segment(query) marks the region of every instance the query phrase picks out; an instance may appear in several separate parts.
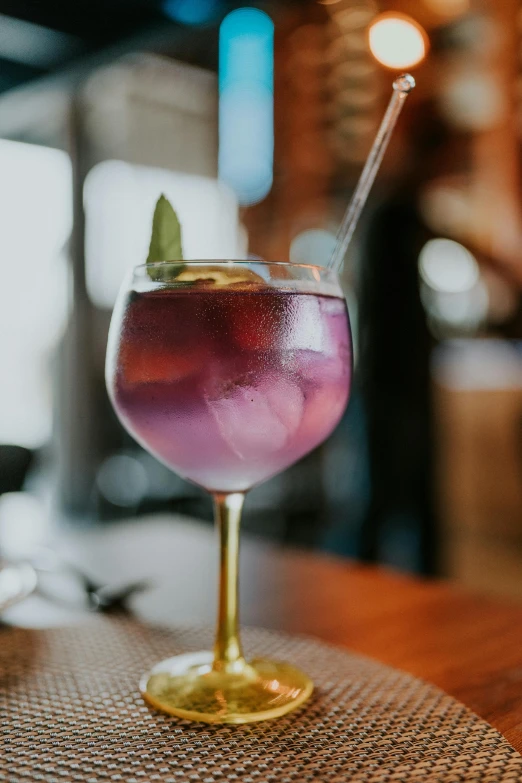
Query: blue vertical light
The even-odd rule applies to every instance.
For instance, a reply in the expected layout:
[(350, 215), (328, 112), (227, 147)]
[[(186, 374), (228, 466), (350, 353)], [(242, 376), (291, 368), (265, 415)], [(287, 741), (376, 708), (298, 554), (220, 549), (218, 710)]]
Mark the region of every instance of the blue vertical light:
[(221, 24), (219, 42), (219, 175), (235, 192), (240, 203), (245, 205), (259, 202), (269, 193), (273, 180), (273, 151), (274, 141), (273, 118), (273, 44), (274, 26), (269, 16), (262, 11), (250, 8), (242, 8), (229, 13)]

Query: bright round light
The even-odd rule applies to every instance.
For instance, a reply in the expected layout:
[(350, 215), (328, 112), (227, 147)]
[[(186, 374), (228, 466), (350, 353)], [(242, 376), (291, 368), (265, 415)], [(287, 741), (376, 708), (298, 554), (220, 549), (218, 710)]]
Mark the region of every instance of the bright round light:
[(446, 293), (459, 293), (468, 291), (475, 286), (479, 278), (479, 268), (476, 259), (463, 245), (451, 240), (442, 238), (429, 240), (422, 249), (419, 256), (419, 271), (425, 283), (434, 290)]
[(422, 61), (426, 55), (428, 43), (427, 35), (421, 26), (410, 17), (401, 14), (387, 13), (377, 17), (369, 27), (369, 47), (376, 60), (383, 65), (392, 69), (410, 68)]
[(481, 72), (466, 69), (461, 72), (455, 72), (445, 83), (440, 95), (442, 110), (449, 120), (455, 125), (469, 131), (484, 131), (494, 127), (501, 123), (509, 110), (505, 97), (499, 89), (496, 76), (485, 71)]
[(123, 507), (129, 507), (136, 506), (146, 496), (149, 486), (148, 478), (145, 468), (135, 457), (124, 454), (115, 454), (105, 459), (100, 468), (97, 475), (97, 485), (102, 495), (112, 504)]
[(296, 263), (318, 265), (326, 265), (331, 257), (336, 245), (336, 235), (325, 230), (318, 229), (316, 230), (306, 230), (297, 235), (292, 241), (290, 247), (289, 255), (291, 263)]

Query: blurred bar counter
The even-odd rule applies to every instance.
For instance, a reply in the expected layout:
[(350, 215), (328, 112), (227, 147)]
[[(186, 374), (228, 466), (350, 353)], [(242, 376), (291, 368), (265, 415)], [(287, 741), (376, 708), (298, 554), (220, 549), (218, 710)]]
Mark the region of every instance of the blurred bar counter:
[(434, 357), (435, 408), (437, 424), (438, 467), (443, 572), (467, 586), (490, 593), (522, 597), (521, 563), (522, 559), (522, 346), (515, 342), (492, 340), (461, 340), (441, 345)]

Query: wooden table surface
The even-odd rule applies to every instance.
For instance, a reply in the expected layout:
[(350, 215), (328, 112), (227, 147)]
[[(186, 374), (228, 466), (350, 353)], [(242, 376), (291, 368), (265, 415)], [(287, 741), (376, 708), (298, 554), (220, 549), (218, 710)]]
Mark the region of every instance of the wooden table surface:
[[(241, 614), (243, 623), (309, 635), (371, 656), (437, 684), (494, 725), (522, 753), (522, 605), (468, 593), (447, 582), (421, 580), (385, 570), (313, 553), (290, 551), (244, 535), (241, 560)], [(113, 584), (143, 577), (153, 580), (153, 588), (135, 599), (135, 612), (151, 621), (169, 624), (213, 621), (216, 598), (217, 543), (210, 528), (185, 519), (158, 517), (99, 530), (61, 535), (55, 544), (92, 574)], [(9, 620), (26, 624), (62, 623), (68, 619), (62, 610), (43, 603), (43, 599), (35, 597), (10, 610)]]

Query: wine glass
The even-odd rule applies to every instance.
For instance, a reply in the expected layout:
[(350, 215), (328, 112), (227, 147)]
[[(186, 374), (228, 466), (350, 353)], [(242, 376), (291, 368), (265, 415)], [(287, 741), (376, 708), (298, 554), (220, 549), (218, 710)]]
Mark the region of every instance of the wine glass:
[(246, 662), (242, 650), (238, 627), (238, 568), (240, 519), (245, 495), (250, 489), (285, 469), (325, 440), (342, 417), (349, 395), (352, 360), (350, 329), (346, 305), (336, 272), (321, 267), (274, 262), (222, 260), (167, 262), (138, 266), (122, 287), (112, 318), (107, 355), (106, 376), (110, 398), (123, 425), (143, 447), (180, 475), (209, 491), (213, 497), (220, 544), (220, 572), (217, 629), (214, 651), (179, 655), (158, 664), (141, 680), (141, 693), (150, 704), (174, 716), (211, 723), (249, 723), (282, 715), (304, 703), (314, 688), (309, 677), (289, 664), (258, 658)]

